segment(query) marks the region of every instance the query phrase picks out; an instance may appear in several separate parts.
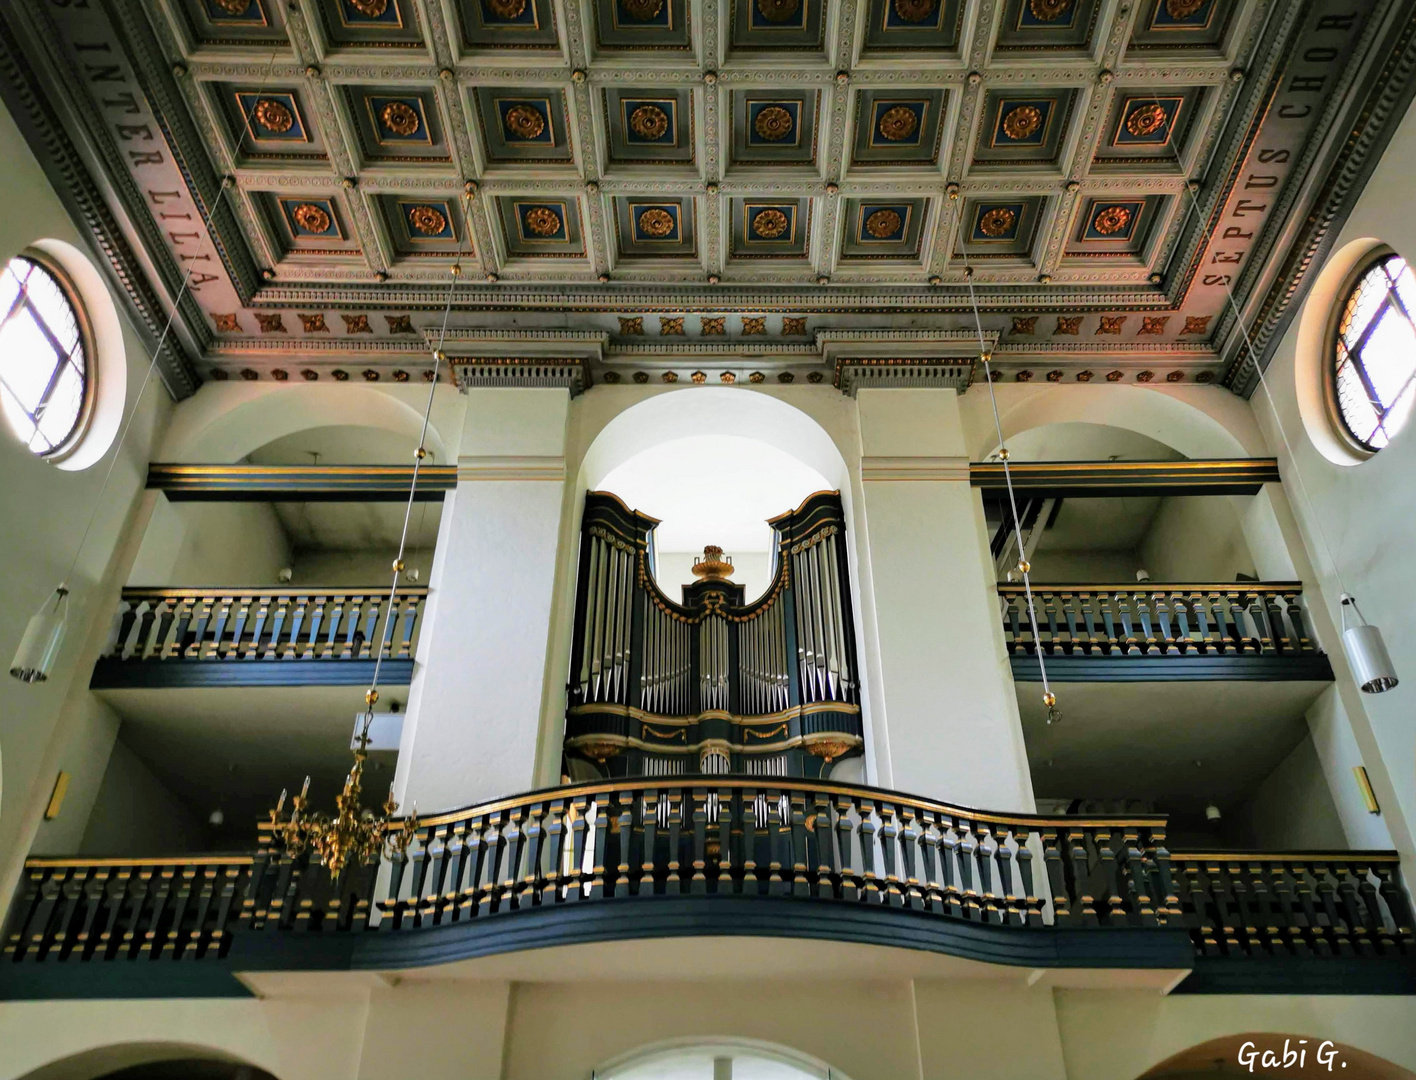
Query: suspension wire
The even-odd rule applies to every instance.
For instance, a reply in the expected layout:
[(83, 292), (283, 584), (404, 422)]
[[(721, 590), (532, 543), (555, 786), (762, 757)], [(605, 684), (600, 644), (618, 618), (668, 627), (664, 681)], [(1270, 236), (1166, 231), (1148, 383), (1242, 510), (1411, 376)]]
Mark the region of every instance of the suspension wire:
[[(1347, 596), (1345, 584), (1331, 544), (1303, 477), (1293, 448), (1242, 313), (1235, 297), (1231, 282), (1233, 274), (1225, 274), (1223, 285), (1227, 299), (1248, 355), (1253, 359), (1256, 373), (1291, 465), (1292, 471), (1342, 595)], [(1175, 138), (1169, 138), (1172, 157), (1182, 176), (1186, 176), (1185, 189), (1189, 197), (1189, 204), (1202, 230), (1205, 219), (1198, 199), (1199, 183), (1188, 178)], [(1152, 98), (1151, 103), (1163, 108), (1158, 100)], [(1167, 128), (1173, 126), (1167, 118)]]
[(373, 718), (373, 705), (378, 699), (378, 684), (385, 647), (389, 644), (396, 620), (395, 605), (400, 576), (403, 569), (410, 522), (423, 460), (426, 456), (426, 442), (441, 364), (445, 357), (444, 346), (451, 309), (462, 270), (462, 261), (471, 232), (470, 205), (472, 194), (468, 191), (463, 198), (464, 237), (460, 240), (451, 271), (452, 278), (448, 291), (436, 344), (433, 348), (427, 402), (424, 410), (407, 501), (405, 507), (397, 554), (392, 566), (393, 574), (384, 624), (384, 632), (377, 644), (371, 682), (365, 696), (366, 708), (360, 740), (366, 743)]
[[(113, 454), (98, 490), (92, 501), (90, 513), (69, 567), (58, 588), (65, 595), (68, 591), (68, 583), (74, 576), (83, 550), (102, 505), (103, 498), (153, 375), (182, 300), (188, 294), (191, 278), (197, 265), (205, 254), (207, 245), (214, 244), (214, 230), (215, 216), (228, 190), (235, 188), (235, 176), (224, 176), (207, 217), (208, 228), (196, 255), (189, 262), (172, 303), (164, 326), (154, 345), (143, 379), (115, 443)], [(262, 94), (272, 75), (279, 53), (274, 50), (258, 88), (235, 149), (236, 154), (240, 153)]]
[(965, 273), (979, 344), (996, 432), (998, 439), (1018, 555), (1018, 569), (1022, 576), (1029, 616), (1034, 638), (1034, 654), (1038, 664), (1043, 690), (1043, 702), (1047, 709), (1047, 721), (1049, 725), (1061, 721), (1061, 711), (1057, 709), (1055, 694), (1051, 691), (1042, 650), (1041, 638), (1030, 577), (1030, 564), (1026, 557), (1009, 460), (1010, 456), (1005, 443), (995, 392), (991, 368), (991, 351), (987, 346), (973, 282), (972, 266), (965, 266)]

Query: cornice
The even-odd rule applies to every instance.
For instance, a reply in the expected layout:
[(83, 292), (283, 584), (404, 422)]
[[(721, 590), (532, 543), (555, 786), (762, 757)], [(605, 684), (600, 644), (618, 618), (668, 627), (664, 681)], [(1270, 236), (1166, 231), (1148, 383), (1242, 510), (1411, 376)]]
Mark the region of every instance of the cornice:
[(1237, 354), (1224, 380), (1237, 393), (1249, 398), (1258, 384), (1258, 365), (1266, 369), (1311, 284), (1311, 272), (1327, 259), (1360, 191), (1376, 167), (1396, 127), (1416, 96), (1416, 3), (1406, 0), (1395, 8), (1388, 26), (1398, 28), (1385, 62), (1369, 80), (1367, 93), (1340, 149), (1285, 256), (1249, 324), (1249, 339), (1255, 351)]
[(0, 93), (66, 208), (91, 240), (110, 279), (114, 281), (128, 311), (151, 349), (162, 343), (157, 365), (160, 378), (173, 398), (182, 399), (195, 391), (200, 382), (192, 361), (176, 337), (161, 334), (167, 320), (165, 305), (152, 287), (144, 269), (144, 259), (135, 250), (88, 169), (86, 162), (56, 113), (49, 89), (43, 85), (30, 61), (31, 54), (11, 20), (24, 14), (19, 5), (12, 8), (0, 6)]

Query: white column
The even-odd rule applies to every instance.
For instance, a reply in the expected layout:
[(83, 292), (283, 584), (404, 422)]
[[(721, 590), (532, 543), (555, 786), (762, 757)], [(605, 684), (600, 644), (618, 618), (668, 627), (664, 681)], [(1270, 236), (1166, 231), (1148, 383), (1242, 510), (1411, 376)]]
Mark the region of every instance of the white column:
[(861, 472), (865, 506), (864, 556), (870, 560), (881, 677), (883, 745), (889, 761), (880, 763), (881, 781), (898, 790), (983, 809), (1029, 813), (1035, 806), (1012, 677), (1005, 649), (981, 500), (969, 483), (968, 462), (957, 395), (953, 390), (862, 389), (858, 399), (862, 446)]
[(562, 389), (472, 389), (459, 448), (457, 488), (445, 502), (398, 760), (396, 788), (401, 803), (426, 814), (533, 788), (563, 497), (568, 393)]

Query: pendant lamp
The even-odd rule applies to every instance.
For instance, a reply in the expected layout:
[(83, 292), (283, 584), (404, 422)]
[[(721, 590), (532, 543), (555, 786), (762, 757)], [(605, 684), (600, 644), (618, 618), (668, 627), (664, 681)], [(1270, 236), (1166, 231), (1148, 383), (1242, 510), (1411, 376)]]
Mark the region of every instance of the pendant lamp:
[(49, 678), (67, 630), (68, 601), (69, 590), (66, 585), (61, 584), (35, 615), (29, 621), (9, 670), (12, 676), (26, 683), (44, 682)]
[[(1341, 598), (1342, 636), (1344, 650), (1358, 686), (1364, 693), (1375, 694), (1386, 692), (1396, 687), (1399, 681), (1379, 628), (1367, 623), (1361, 614), (1354, 597), (1344, 593)], [(1350, 605), (1356, 621), (1352, 626), (1347, 626), (1347, 609)]]

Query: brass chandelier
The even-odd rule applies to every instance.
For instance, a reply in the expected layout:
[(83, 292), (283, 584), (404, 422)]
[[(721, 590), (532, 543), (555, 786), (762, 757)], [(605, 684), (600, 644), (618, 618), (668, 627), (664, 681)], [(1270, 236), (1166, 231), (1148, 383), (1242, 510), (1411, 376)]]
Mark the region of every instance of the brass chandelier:
[(309, 813), (307, 809), (310, 779), (307, 775), (301, 791), (292, 801), (289, 816), (282, 815), (288, 792), (282, 791), (279, 802), (270, 813), (270, 829), (276, 846), (293, 858), (311, 850), (333, 877), (338, 878), (347, 865), (372, 863), (384, 858), (403, 857), (419, 828), (416, 811), (399, 822), (394, 816), (399, 808), (391, 783), (380, 817), (361, 805), (362, 785), (373, 705), (378, 699), (377, 689), (371, 688), (366, 694), (367, 711), (355, 745), (354, 761), (341, 794), (336, 799), (337, 814)]

